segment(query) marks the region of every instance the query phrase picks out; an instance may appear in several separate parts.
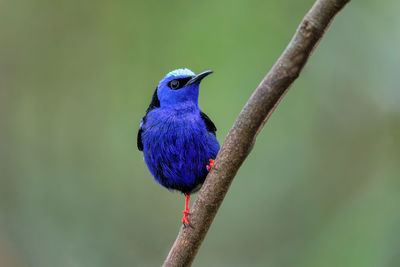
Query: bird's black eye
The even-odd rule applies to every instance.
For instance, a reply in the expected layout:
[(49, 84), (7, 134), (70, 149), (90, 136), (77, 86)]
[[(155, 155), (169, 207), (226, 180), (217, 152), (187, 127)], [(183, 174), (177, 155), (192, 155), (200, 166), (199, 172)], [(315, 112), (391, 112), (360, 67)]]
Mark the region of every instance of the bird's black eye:
[(174, 90), (175, 90), (179, 88), (180, 86), (180, 84), (178, 80), (172, 80), (171, 82), (170, 80), (169, 87)]
[(183, 88), (192, 77), (190, 76), (188, 77), (180, 78), (172, 80), (168, 83), (169, 88), (171, 88), (173, 90), (177, 90)]

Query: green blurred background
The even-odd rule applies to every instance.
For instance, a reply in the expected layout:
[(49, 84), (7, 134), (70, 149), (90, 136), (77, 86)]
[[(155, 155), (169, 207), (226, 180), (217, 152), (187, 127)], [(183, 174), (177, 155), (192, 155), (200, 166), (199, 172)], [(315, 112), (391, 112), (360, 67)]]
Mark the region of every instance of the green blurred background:
[[(136, 146), (137, 128), (159, 80), (172, 69), (186, 66), (196, 72), (211, 69), (216, 72), (202, 83), (199, 106), (214, 120), (218, 128), (218, 138), (222, 142), (245, 102), (283, 50), (313, 1), (77, 1), (23, 0), (0, 2), (0, 267), (56, 267), (160, 266), (179, 231), (184, 199), (181, 194), (169, 192), (154, 182)], [(194, 266), (400, 266), (400, 104), (399, 78), (400, 62), (400, 2), (396, 0), (380, 1), (366, 0), (351, 2), (337, 17), (300, 76), (259, 135), (255, 148), (240, 170), (195, 261)]]

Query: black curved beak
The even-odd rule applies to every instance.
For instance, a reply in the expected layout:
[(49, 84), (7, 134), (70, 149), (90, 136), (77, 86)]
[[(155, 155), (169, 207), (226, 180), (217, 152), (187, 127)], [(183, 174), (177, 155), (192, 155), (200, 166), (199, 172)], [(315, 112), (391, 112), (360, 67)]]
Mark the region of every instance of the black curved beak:
[(208, 70), (206, 71), (205, 71), (191, 78), (193, 79), (189, 80), (185, 86), (188, 86), (195, 83), (198, 83), (204, 78), (210, 74), (214, 72), (212, 70)]

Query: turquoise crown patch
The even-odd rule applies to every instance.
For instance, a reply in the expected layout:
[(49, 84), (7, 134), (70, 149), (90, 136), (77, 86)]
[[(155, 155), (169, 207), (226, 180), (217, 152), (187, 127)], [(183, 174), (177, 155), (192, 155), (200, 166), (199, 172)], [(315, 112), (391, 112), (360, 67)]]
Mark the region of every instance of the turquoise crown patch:
[(195, 73), (191, 71), (191, 70), (187, 68), (182, 68), (184, 69), (177, 69), (172, 71), (167, 74), (165, 78), (171, 77), (171, 76), (175, 77), (180, 76), (194, 76), (195, 74)]

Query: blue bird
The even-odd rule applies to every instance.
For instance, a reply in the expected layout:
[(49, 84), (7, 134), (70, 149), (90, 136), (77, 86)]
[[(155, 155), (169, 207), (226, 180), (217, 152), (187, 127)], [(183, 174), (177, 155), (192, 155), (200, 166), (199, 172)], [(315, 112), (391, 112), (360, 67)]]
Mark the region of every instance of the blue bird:
[(198, 105), (199, 85), (203, 78), (209, 75), (213, 71), (204, 71), (196, 76), (190, 69), (184, 68), (169, 72), (159, 83), (153, 95), (152, 100), (140, 124), (137, 139), (138, 150), (143, 151), (145, 163), (157, 182), (170, 190), (177, 190), (185, 194), (186, 198), (184, 214), (182, 221), (183, 225), (188, 225), (189, 204), (190, 194), (200, 189), (208, 172), (214, 164), (214, 160), (220, 148), (216, 135), (216, 127), (209, 117), (201, 111)]

